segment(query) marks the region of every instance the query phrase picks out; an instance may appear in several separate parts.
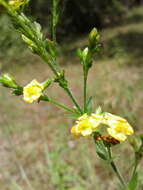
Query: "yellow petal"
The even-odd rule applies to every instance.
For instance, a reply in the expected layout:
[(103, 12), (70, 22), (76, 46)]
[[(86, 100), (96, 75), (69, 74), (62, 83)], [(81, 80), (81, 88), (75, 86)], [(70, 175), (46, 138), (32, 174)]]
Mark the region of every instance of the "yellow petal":
[(84, 136), (90, 136), (92, 133), (92, 129), (91, 128), (87, 128), (83, 130), (82, 129), (81, 134)]
[(114, 129), (110, 128), (107, 129), (107, 130), (110, 136), (116, 139), (121, 142), (125, 141), (127, 138), (125, 134), (123, 133), (117, 133)]
[(23, 97), (24, 101), (25, 101), (29, 103), (32, 103), (34, 101), (39, 99), (39, 98), (42, 94), (43, 89), (44, 89), (43, 85), (39, 83), (35, 80), (33, 80), (33, 81), (23, 88), (23, 93), (24, 99)]
[(127, 122), (126, 119), (122, 118), (122, 117), (111, 114), (112, 113), (105, 112), (105, 114), (104, 118), (107, 120), (114, 120), (123, 122)]
[(80, 136), (80, 131), (79, 133), (78, 126), (76, 125), (71, 128), (71, 133), (76, 136)]
[(96, 129), (101, 123), (101, 120), (99, 119), (100, 120), (96, 119), (92, 118), (94, 117), (89, 117), (89, 122), (91, 126), (92, 129)]
[(101, 124), (106, 124), (106, 121), (104, 115), (98, 114), (91, 114), (91, 117), (97, 121), (98, 122), (103, 123)]
[(86, 112), (85, 114), (83, 114), (80, 118), (79, 116), (78, 121), (81, 121), (89, 119), (88, 118), (88, 116)]
[(126, 135), (132, 135), (134, 133), (133, 129), (129, 123), (127, 121), (125, 122), (113, 120), (108, 120), (108, 124), (110, 127), (111, 128), (115, 130), (120, 133), (121, 132), (125, 134)]

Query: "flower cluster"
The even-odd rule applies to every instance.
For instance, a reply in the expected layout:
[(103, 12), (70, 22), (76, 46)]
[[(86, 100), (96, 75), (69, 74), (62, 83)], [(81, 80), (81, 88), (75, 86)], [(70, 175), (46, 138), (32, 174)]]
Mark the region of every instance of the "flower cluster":
[(116, 139), (121, 142), (125, 141), (127, 139), (126, 135), (132, 135), (134, 131), (130, 124), (123, 118), (106, 112), (103, 114), (97, 114), (95, 113), (90, 116), (86, 114), (85, 114), (78, 118), (77, 122), (76, 120), (76, 125), (73, 126), (70, 132), (76, 136), (89, 136), (102, 124), (106, 125), (107, 127), (107, 131), (110, 136)]

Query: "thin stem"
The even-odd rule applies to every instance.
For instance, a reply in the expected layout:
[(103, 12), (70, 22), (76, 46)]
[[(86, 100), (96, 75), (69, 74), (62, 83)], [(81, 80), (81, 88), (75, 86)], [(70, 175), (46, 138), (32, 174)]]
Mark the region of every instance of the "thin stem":
[[(73, 102), (76, 107), (80, 113), (83, 113), (79, 105), (78, 104), (76, 99), (72, 92), (68, 87), (66, 88), (62, 87), (67, 93)], [(50, 67), (56, 76), (58, 77), (59, 75), (56, 69), (55, 70), (55, 66), (54, 68), (52, 64), (49, 64)], [(43, 53), (43, 59), (47, 62), (49, 62), (49, 60), (47, 56), (46, 57), (46, 53), (45, 56)]]
[(119, 180), (123, 186), (124, 187), (126, 187), (126, 185), (123, 178), (120, 173), (118, 169), (113, 161), (112, 160), (110, 164), (113, 170), (116, 174)]
[[(29, 25), (30, 21), (27, 21), (26, 25), (20, 18), (19, 15), (15, 12), (13, 12), (9, 6), (5, 3), (4, 5), (8, 10), (9, 14), (11, 15), (24, 31), (30, 38), (30, 39), (34, 41), (37, 46), (37, 49), (38, 47), (40, 53), (39, 54), (40, 58), (41, 56), (45, 62), (48, 63), (49, 66), (53, 72), (56, 76), (57, 77), (59, 77), (59, 72), (62, 70), (57, 70), (57, 67), (56, 69), (55, 64), (51, 64), (53, 63), (49, 58), (49, 56), (43, 44), (43, 42), (42, 40), (38, 40), (35, 36), (36, 36), (34, 31), (30, 24)], [(79, 105), (78, 104), (76, 99), (69, 88), (63, 88), (67, 93), (72, 100), (79, 112), (82, 113), (82, 111)], [(56, 1), (58, 0), (52, 0), (53, 4), (55, 10), (53, 14), (53, 19), (56, 19), (57, 15), (56, 10), (57, 3)], [(53, 26), (54, 30), (55, 31), (55, 28), (57, 23), (56, 22), (58, 21), (54, 20), (52, 21), (54, 21)], [(53, 35), (56, 35), (56, 33), (54, 32)]]
[(70, 97), (78, 110), (82, 115), (83, 112), (77, 102), (77, 101), (72, 92), (69, 88), (64, 88), (64, 89)]
[(110, 163), (111, 166), (113, 170), (116, 174), (116, 175), (118, 178), (123, 187), (126, 188), (126, 184), (120, 172), (116, 166), (113, 160), (112, 159), (111, 149), (109, 147), (108, 149), (109, 155), (111, 160), (112, 160)]
[(57, 68), (57, 65), (55, 69), (55, 67), (54, 63), (53, 65), (52, 62), (49, 61), (49, 58), (46, 52), (42, 51), (41, 50), (41, 55), (43, 56), (41, 56), (46, 63), (48, 63), (49, 66), (57, 78), (59, 75), (56, 68)]
[(136, 173), (137, 168), (139, 163), (139, 160), (135, 158), (135, 162), (132, 174), (131, 179), (132, 181), (132, 179)]
[(85, 114), (87, 110), (87, 73), (88, 72), (84, 71), (84, 110)]
[(75, 113), (74, 110), (73, 110), (69, 108), (63, 104), (56, 101), (46, 96), (43, 96), (39, 99), (41, 100), (49, 102), (67, 111), (73, 113)]
[(134, 167), (131, 179), (133, 178), (135, 174), (137, 169), (138, 163), (136, 162)]
[(52, 19), (51, 20), (51, 36), (53, 41), (56, 42), (56, 32), (57, 18), (58, 14), (57, 16), (57, 0), (50, 0), (52, 1), (51, 14)]

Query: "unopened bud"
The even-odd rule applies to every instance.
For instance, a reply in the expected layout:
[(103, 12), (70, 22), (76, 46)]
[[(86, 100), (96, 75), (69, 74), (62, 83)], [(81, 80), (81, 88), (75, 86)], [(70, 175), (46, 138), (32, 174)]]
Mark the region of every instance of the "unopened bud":
[(83, 62), (87, 59), (87, 54), (88, 56), (89, 50), (87, 46), (82, 52), (81, 57), (81, 58)]
[(49, 80), (51, 79), (44, 81), (42, 84), (44, 89), (48, 88), (50, 84), (51, 84), (53, 80)]
[(37, 47), (33, 41), (25, 36), (25, 35), (22, 34), (22, 38), (23, 40), (28, 46), (32, 52), (38, 54), (38, 52), (39, 52)]
[(100, 34), (99, 36), (98, 32), (96, 28), (93, 28), (90, 33), (89, 36), (89, 42), (91, 46), (94, 46), (99, 42), (100, 38)]
[(22, 33), (22, 38), (24, 42), (30, 46), (35, 46), (35, 45), (32, 40), (28, 38), (24, 35)]
[(27, 0), (10, 0), (9, 3), (9, 4), (13, 9), (17, 10), (18, 9), (23, 5), (24, 5), (29, 1)]
[(95, 112), (97, 114), (103, 114), (103, 112), (101, 106), (98, 106)]
[(17, 89), (19, 87), (16, 82), (14, 78), (9, 74), (5, 74), (1, 76), (0, 77), (0, 84), (1, 84), (6, 87), (11, 88)]
[(88, 54), (89, 50), (87, 46), (83, 51), (82, 54), (83, 57), (86, 58)]

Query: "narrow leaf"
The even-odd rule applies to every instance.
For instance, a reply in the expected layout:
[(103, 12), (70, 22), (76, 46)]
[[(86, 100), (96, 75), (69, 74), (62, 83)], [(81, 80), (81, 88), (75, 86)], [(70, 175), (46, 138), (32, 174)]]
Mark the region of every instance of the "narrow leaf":
[(138, 180), (138, 173), (136, 172), (134, 176), (132, 178), (128, 186), (128, 189), (126, 190), (135, 190), (137, 188)]

